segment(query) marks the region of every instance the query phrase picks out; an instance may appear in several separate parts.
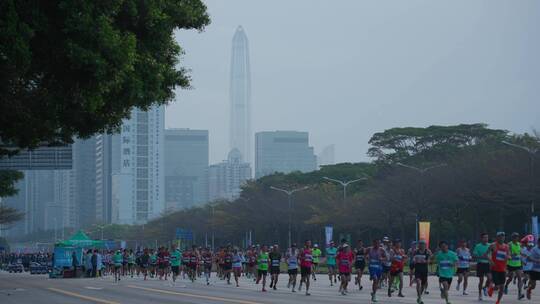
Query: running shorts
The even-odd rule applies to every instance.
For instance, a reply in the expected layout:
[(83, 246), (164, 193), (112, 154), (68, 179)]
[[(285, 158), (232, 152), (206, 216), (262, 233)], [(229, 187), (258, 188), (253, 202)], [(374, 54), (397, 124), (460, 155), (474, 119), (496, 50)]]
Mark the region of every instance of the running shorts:
[(349, 272), (340, 272), (339, 274), (342, 276), (349, 276), (352, 274)]
[(232, 269), (232, 265), (230, 264), (223, 264), (222, 270), (223, 269), (224, 271), (228, 271)]
[(478, 277), (482, 277), (487, 275), (491, 272), (489, 263), (477, 263), (476, 268), (476, 273)]
[(357, 261), (356, 260), (355, 265), (356, 270), (358, 270), (363, 271), (365, 268), (365, 262)]
[(531, 281), (540, 281), (540, 272), (536, 271), (530, 271), (529, 273), (529, 277)]
[(188, 265), (189, 269), (194, 270), (198, 269), (197, 268), (197, 264), (193, 264), (191, 263)]
[(492, 271), (491, 272), (492, 276), (492, 280), (493, 282), (496, 286), (504, 284), (506, 279), (506, 272)]
[(174, 275), (179, 275), (179, 266), (171, 266), (171, 269)]
[(451, 286), (452, 280), (452, 278), (440, 277), (439, 278), (439, 283), (447, 282), (449, 286), (450, 284)]
[(512, 272), (521, 270), (522, 268), (522, 266), (511, 266), (507, 265), (507, 268), (508, 272)]
[(369, 269), (370, 279), (373, 280), (377, 280), (381, 278), (382, 276), (382, 271), (381, 267), (371, 267), (370, 265)]
[(468, 267), (466, 268), (457, 268), (457, 269), (456, 273), (459, 274), (464, 274), (469, 272), (471, 270)]
[(301, 267), (301, 276), (309, 276), (311, 273), (311, 267)]
[(298, 273), (298, 269), (296, 268), (294, 269), (289, 269), (288, 272), (289, 275), (295, 275), (295, 277)]
[(389, 266), (383, 265), (382, 268), (382, 272), (384, 273), (388, 273), (390, 271), (391, 267)]
[(278, 266), (272, 266), (270, 269), (270, 273), (273, 274), (280, 274), (280, 267)]
[(428, 272), (424, 271), (415, 271), (414, 275), (415, 279), (416, 280), (420, 280), (422, 285), (425, 285), (427, 283), (428, 277)]
[(262, 276), (266, 276), (268, 272), (266, 271), (268, 270), (264, 270), (258, 269), (257, 272), (259, 277)]
[(392, 276), (396, 276), (403, 272), (403, 269), (393, 269), (390, 271), (390, 275)]
[(336, 268), (336, 265), (327, 265), (328, 270), (334, 272), (335, 272)]

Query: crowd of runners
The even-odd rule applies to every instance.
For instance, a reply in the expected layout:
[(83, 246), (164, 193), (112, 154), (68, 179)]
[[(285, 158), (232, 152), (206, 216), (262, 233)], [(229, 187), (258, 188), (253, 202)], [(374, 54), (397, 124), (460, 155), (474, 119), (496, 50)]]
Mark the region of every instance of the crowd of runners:
[[(318, 245), (307, 241), (299, 248), (295, 244), (283, 251), (279, 246), (256, 245), (243, 250), (230, 246), (221, 247), (214, 252), (210, 249), (193, 246), (182, 250), (174, 245), (169, 248), (109, 251), (102, 253), (97, 250), (88, 250), (83, 257), (82, 263), (87, 272), (87, 276), (114, 276), (114, 280), (118, 281), (127, 276), (137, 276), (143, 279), (167, 280), (174, 286), (179, 279), (192, 281), (201, 280), (210, 286), (212, 272), (228, 284), (240, 285), (240, 277), (244, 276), (260, 285), (262, 292), (284, 286), (294, 292), (301, 291), (310, 296), (310, 280), (316, 280), (320, 265), (326, 267), (329, 285), (338, 287), (338, 292), (345, 297), (351, 288), (363, 289), (365, 284), (370, 284), (369, 290), (372, 302), (377, 302), (377, 293), (384, 293), (389, 297), (403, 297), (404, 274), (408, 272), (408, 286), (415, 286), (417, 303), (423, 304), (423, 296), (428, 293), (428, 276), (433, 272), (438, 278), (441, 298), (449, 304), (449, 291), (456, 275), (457, 281), (454, 287), (464, 295), (468, 295), (468, 277), (473, 273), (480, 279), (477, 289), (479, 302), (485, 297), (496, 296), (496, 304), (500, 303), (513, 281), (517, 289), (517, 300), (531, 299), (531, 294), (540, 278), (540, 240), (535, 241), (531, 235), (521, 238), (518, 233), (513, 233), (508, 243), (504, 232), (498, 232), (494, 241), (490, 243), (488, 234), (483, 233), (479, 243), (470, 249), (465, 241), (461, 241), (453, 252), (446, 241), (441, 241), (432, 253), (425, 241), (413, 242), (406, 251), (399, 239), (391, 240), (387, 237), (375, 241), (366, 247), (360, 239), (353, 245), (342, 240), (337, 247), (333, 242), (321, 250)], [(285, 268), (288, 275), (287, 281), (278, 286), (279, 275)]]

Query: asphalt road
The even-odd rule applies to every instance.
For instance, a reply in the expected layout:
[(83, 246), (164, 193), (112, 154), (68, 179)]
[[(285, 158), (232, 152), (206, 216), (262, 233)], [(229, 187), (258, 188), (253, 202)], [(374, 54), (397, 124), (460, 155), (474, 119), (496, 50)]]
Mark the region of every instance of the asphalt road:
[[(210, 286), (206, 286), (202, 279), (194, 283), (184, 280), (180, 280), (175, 287), (168, 282), (156, 280), (143, 281), (142, 278), (127, 278), (115, 284), (111, 277), (94, 279), (49, 279), (46, 275), (11, 274), (4, 272), (0, 272), (0, 303), (5, 304), (11, 303), (15, 304), (28, 303), (37, 304), (60, 303), (101, 303), (108, 304), (127, 303), (131, 304), (148, 303), (192, 303), (196, 304), (213, 303), (258, 304), (285, 303), (326, 303), (370, 303), (370, 298), (367, 277), (363, 278), (364, 290), (358, 291), (354, 285), (349, 286), (350, 293), (345, 296), (338, 295), (337, 287), (330, 287), (327, 276), (319, 275), (317, 281), (312, 284), (311, 296), (305, 296), (303, 292), (292, 293), (286, 288), (287, 276), (281, 275), (277, 291), (260, 292), (260, 285), (256, 285), (250, 280), (243, 278), (238, 288), (214, 278)], [(406, 278), (404, 292), (405, 298), (387, 297), (385, 292), (381, 290), (378, 294), (379, 303), (416, 303), (415, 290), (408, 286), (408, 278)], [(470, 303), (478, 303), (476, 290), (477, 278), (471, 278), (469, 296), (464, 296), (453, 287), (450, 296), (450, 300), (453, 304)], [(517, 288), (511, 284), (510, 293), (503, 298), (503, 303), (540, 303), (540, 287), (534, 291), (532, 300), (517, 301)], [(430, 277), (430, 294), (424, 297), (424, 303), (445, 303), (439, 296), (437, 278)], [(485, 298), (483, 303), (494, 303), (496, 298)]]

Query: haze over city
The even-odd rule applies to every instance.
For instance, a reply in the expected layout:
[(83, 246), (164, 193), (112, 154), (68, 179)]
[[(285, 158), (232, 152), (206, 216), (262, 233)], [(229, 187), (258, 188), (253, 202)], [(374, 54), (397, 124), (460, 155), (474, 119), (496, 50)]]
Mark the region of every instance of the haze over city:
[(225, 159), (229, 149), (229, 75), (232, 37), (237, 26), (243, 25), (249, 40), (252, 84), (252, 131), (275, 130), (300, 130), (309, 132), (311, 142), (317, 154), (325, 145), (336, 144), (336, 162), (367, 161), (368, 140), (373, 133), (398, 126), (420, 126), (484, 122), (493, 127), (522, 133), (540, 125), (538, 110), (540, 87), (540, 40), (534, 37), (540, 36), (540, 3), (536, 1), (314, 1), (217, 1), (206, 2), (212, 22), (203, 32), (181, 31), (175, 34), (186, 53), (181, 64), (192, 69), (192, 90), (178, 90), (176, 100), (166, 108), (166, 127), (209, 129), (211, 163)]

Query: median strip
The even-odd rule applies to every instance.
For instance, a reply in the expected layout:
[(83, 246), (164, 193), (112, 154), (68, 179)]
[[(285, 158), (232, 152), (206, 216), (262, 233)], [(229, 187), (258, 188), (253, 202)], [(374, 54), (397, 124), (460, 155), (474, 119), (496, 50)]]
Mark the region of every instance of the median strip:
[(90, 301), (97, 303), (110, 304), (121, 304), (118, 302), (110, 301), (102, 299), (89, 296), (87, 296), (80, 294), (64, 290), (55, 288), (48, 288), (48, 290), (49, 290), (66, 295)]
[(175, 295), (188, 296), (186, 297), (198, 298), (208, 300), (223, 302), (243, 304), (262, 304), (264, 303), (243, 300), (226, 298), (210, 296), (201, 295), (179, 292), (178, 292), (167, 290), (150, 288), (137, 286), (135, 285), (129, 285), (126, 287), (137, 289), (156, 292), (166, 294)]

